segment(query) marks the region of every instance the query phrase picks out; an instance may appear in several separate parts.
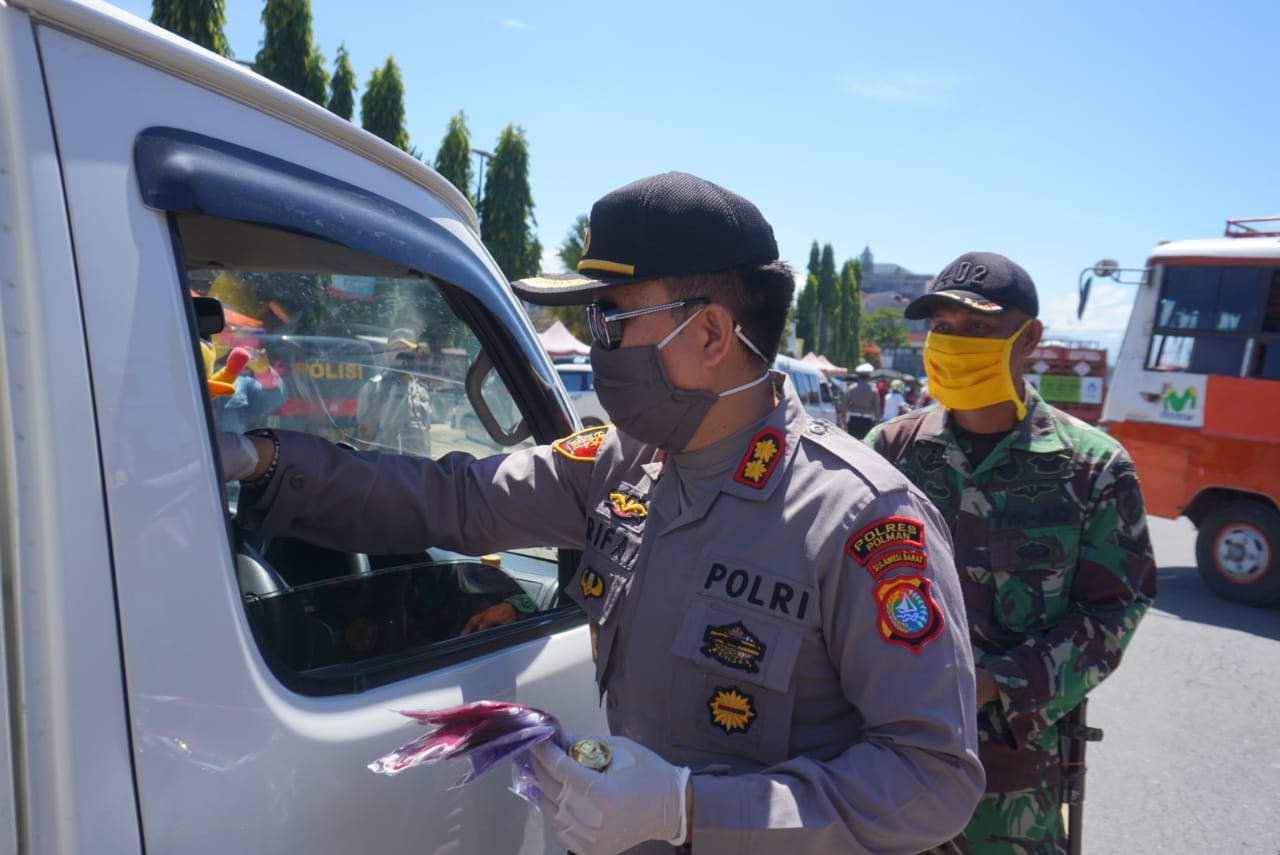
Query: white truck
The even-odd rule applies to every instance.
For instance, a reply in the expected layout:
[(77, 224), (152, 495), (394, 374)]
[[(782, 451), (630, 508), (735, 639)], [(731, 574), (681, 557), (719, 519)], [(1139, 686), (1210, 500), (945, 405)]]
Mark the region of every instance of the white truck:
[[(575, 556), (537, 549), (480, 558), (433, 551), (415, 555), (340, 555), (295, 542), (249, 538), (234, 524), (235, 495), (219, 479), (213, 434), (236, 414), (230, 402), (213, 405), (201, 352), (243, 347), (271, 364), (243, 377), (287, 385), (261, 420), (349, 440), (353, 414), (339, 411), (354, 393), (320, 381), (356, 381), (376, 369), (389, 328), (413, 330), (419, 370), (452, 414), (430, 425), (433, 456), (459, 448), (482, 454), (564, 436), (578, 425), (562, 385), (504, 278), (480, 242), (474, 213), (449, 183), (408, 155), (258, 76), (104, 4), (71, 0), (0, 0), (0, 763), (0, 853), (561, 852), (501, 773), (453, 790), (461, 768), (428, 766), (393, 779), (372, 774), (365, 765), (420, 732), (392, 711), (492, 699), (525, 703), (555, 712), (571, 732), (603, 732), (585, 618), (559, 596), (560, 580)], [(538, 611), (505, 627), (458, 636), (466, 616), (514, 591), (530, 594)]]

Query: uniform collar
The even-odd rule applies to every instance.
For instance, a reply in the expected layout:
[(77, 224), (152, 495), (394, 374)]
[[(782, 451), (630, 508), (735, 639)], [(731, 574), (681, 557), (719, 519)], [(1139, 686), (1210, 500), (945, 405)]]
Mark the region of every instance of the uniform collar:
[[(798, 397), (785, 382), (785, 373), (770, 371), (771, 381), (780, 400), (773, 410), (751, 430), (742, 432), (742, 449), (738, 459), (724, 477), (717, 490), (708, 494), (706, 499), (677, 517), (678, 487), (674, 482), (654, 488), (654, 510), (672, 525), (681, 527), (703, 519), (722, 493), (753, 501), (764, 501), (772, 495), (794, 455), (796, 442), (811, 420)], [(664, 467), (660, 461), (642, 464), (642, 469), (656, 485), (660, 482)]]
[[(1068, 448), (1047, 405), (1033, 385), (1024, 381), (1026, 414), (1012, 430), (1014, 436), (1006, 448), (1019, 449), (1034, 453), (1053, 453), (1062, 451)], [(956, 445), (955, 436), (951, 429), (952, 421), (950, 414), (943, 406), (939, 405), (928, 409), (922, 417), (916, 441), (927, 441), (949, 446)]]

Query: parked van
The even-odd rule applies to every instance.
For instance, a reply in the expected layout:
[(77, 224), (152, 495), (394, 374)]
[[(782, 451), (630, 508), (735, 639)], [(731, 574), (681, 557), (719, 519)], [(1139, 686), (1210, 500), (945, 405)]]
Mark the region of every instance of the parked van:
[[(366, 764), (422, 732), (392, 711), (492, 699), (524, 703), (556, 713), (570, 732), (603, 732), (585, 617), (559, 595), (576, 555), (539, 548), (476, 558), (435, 549), (414, 555), (346, 555), (283, 538), (251, 538), (235, 525), (235, 493), (220, 482), (201, 338), (221, 354), (240, 340), (264, 353), (289, 393), (268, 419), (335, 439), (352, 439), (354, 401), (381, 359), (390, 329), (411, 329), (418, 371), (455, 417), (431, 422), (431, 451), (485, 454), (553, 440), (579, 427), (563, 386), (502, 274), (481, 243), (474, 211), (450, 184), (416, 159), (235, 64), (104, 4), (74, 0), (0, 1), (0, 541), (0, 769), (0, 853), (97, 853), (466, 852), (563, 852), (501, 773), (453, 790), (462, 768), (427, 766), (394, 779), (370, 773)], [(531, 595), (539, 612), (511, 625), (458, 637), (465, 617), (516, 591)]]
[(843, 384), (834, 378), (830, 378), (814, 366), (794, 358), (780, 354), (774, 359), (773, 368), (784, 371), (795, 387), (806, 409), (813, 417), (825, 419), (842, 427), (840, 415), (843, 411)]

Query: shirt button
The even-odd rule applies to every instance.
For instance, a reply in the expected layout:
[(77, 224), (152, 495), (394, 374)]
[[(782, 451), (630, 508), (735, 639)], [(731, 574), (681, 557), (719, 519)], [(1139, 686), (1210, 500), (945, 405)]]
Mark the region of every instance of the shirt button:
[(306, 480), (304, 475), (300, 473), (296, 473), (290, 476), (289, 481), (290, 486), (296, 489), (302, 489), (305, 485)]
[(822, 424), (818, 423), (815, 423), (810, 426), (810, 432), (817, 435), (823, 435), (826, 431), (826, 427)]

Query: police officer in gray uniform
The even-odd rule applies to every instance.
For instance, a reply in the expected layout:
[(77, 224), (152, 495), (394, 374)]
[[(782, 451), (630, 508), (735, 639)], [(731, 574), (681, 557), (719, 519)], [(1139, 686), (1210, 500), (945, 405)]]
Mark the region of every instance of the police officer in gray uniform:
[(931, 503), (885, 460), (844, 432), (810, 418), (780, 373), (769, 371), (794, 289), (793, 271), (780, 261), (772, 230), (753, 203), (690, 174), (668, 173), (625, 185), (594, 204), (579, 273), (513, 283), (520, 297), (543, 304), (588, 303), (596, 391), (617, 426), (587, 430), (546, 446), (480, 459), (453, 452), (436, 462), (341, 449), (312, 436), (288, 433), (246, 438), (250, 451), (239, 459), (240, 435), (220, 436), (230, 476), (247, 480), (240, 511), (244, 524), (349, 551), (401, 552), (437, 546), (474, 553), (536, 544), (585, 550), (568, 592), (590, 617), (599, 685), (612, 734), (600, 737), (613, 760), (597, 772), (548, 742), (532, 750), (545, 820), (563, 845), (579, 854), (691, 850), (698, 853), (916, 853), (951, 837), (964, 826), (984, 786), (976, 749), (973, 663), (948, 528)]

